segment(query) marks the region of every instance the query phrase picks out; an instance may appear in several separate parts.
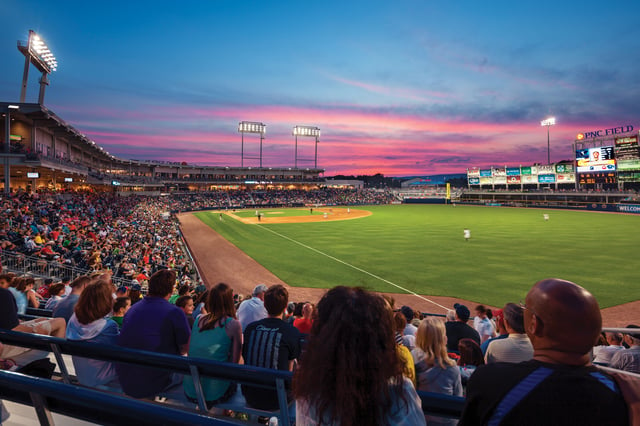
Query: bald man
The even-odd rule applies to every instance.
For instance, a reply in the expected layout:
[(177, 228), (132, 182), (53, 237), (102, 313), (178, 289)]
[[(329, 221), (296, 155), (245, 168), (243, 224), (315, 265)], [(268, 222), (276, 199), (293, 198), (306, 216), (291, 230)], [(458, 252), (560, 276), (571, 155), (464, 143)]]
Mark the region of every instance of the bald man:
[(525, 330), (533, 346), (534, 355), (532, 360), (516, 364), (498, 363), (478, 367), (468, 382), (466, 405), (459, 425), (577, 425), (628, 425), (627, 407), (620, 391), (612, 378), (591, 365), (590, 352), (601, 330), (601, 313), (596, 299), (585, 289), (571, 282), (558, 279), (546, 279), (535, 284), (527, 295), (523, 306)]

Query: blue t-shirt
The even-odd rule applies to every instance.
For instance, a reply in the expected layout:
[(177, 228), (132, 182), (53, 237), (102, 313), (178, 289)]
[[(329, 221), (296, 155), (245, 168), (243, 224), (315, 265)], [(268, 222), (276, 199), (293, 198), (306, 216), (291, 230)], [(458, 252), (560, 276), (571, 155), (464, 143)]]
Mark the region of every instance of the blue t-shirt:
[(79, 299), (79, 294), (69, 294), (57, 303), (53, 309), (52, 313), (54, 318), (63, 317), (67, 324), (74, 312), (75, 305), (76, 305)]
[[(123, 347), (162, 353), (180, 355), (180, 347), (188, 344), (191, 332), (186, 316), (182, 310), (161, 297), (148, 296), (131, 307), (125, 316), (118, 341), (119, 345)], [(123, 390), (127, 395), (137, 398), (152, 397), (163, 391), (171, 382), (171, 372), (148, 368), (122, 363), (115, 366)]]

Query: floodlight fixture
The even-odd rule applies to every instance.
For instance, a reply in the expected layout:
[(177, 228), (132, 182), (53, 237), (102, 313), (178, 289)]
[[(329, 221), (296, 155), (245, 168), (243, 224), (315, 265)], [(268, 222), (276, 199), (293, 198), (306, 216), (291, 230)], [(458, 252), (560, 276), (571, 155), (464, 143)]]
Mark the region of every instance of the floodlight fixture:
[(556, 124), (556, 118), (554, 117), (550, 117), (546, 119), (541, 121), (541, 126), (546, 126), (547, 128), (547, 149), (548, 157), (547, 164), (551, 164), (550, 159), (550, 135), (549, 130), (551, 126)]
[(48, 75), (57, 70), (58, 63), (55, 57), (42, 38), (32, 30), (29, 30), (29, 34), (28, 41), (25, 43), (18, 41), (18, 50), (25, 55), (25, 62), (20, 99), (21, 104), (25, 102), (27, 82), (28, 80), (29, 65), (33, 64), (42, 74), (40, 81), (39, 105), (44, 103), (44, 96), (45, 86), (49, 84)]
[(556, 124), (556, 120), (555, 117), (550, 117), (546, 119), (541, 121), (541, 126), (549, 126), (554, 125)]
[(12, 104), (8, 105), (8, 109), (13, 110), (19, 110), (20, 108), (20, 106), (18, 105), (10, 105)]
[(293, 134), (295, 138), (295, 156), (294, 154), (295, 162), (294, 166), (297, 170), (298, 154), (298, 142), (297, 140), (298, 136), (309, 137), (315, 137), (315, 149), (314, 166), (317, 170), (317, 148), (320, 136), (320, 128), (313, 126), (297, 126), (299, 125), (293, 127)]
[(245, 157), (244, 150), (244, 133), (254, 133), (260, 135), (260, 145), (259, 164), (262, 169), (262, 147), (266, 132), (266, 125), (260, 122), (242, 121), (238, 125), (238, 130), (241, 134), (241, 167), (244, 167), (244, 161)]

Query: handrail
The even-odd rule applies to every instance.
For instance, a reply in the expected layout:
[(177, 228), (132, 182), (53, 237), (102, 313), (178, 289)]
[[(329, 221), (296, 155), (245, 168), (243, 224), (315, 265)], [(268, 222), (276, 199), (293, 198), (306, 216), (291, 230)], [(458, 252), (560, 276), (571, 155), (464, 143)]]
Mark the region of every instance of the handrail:
[[(191, 375), (193, 367), (197, 368), (199, 375), (238, 382), (275, 390), (282, 386), (277, 383), (290, 384), (293, 376), (292, 372), (269, 369), (258, 367), (213, 361), (200, 358), (179, 356), (125, 348), (117, 346), (67, 340), (54, 337), (30, 334), (0, 329), (0, 339), (3, 343), (47, 351), (51, 351), (53, 347), (65, 354), (79, 356), (113, 362), (126, 362), (143, 366), (175, 371), (184, 374)], [(456, 418), (460, 417), (464, 403), (464, 398), (429, 392), (417, 391), (421, 398), (423, 411), (431, 415), (438, 415)]]
[[(103, 392), (83, 387), (6, 371), (0, 371), (0, 398), (22, 404), (34, 406), (42, 423), (43, 411), (51, 411), (83, 420), (105, 425), (135, 424), (140, 425), (177, 425), (192, 424), (218, 426), (237, 425), (234, 421), (211, 417), (206, 414), (183, 410), (165, 405), (128, 398), (123, 396)], [(35, 395), (44, 398), (34, 398)]]

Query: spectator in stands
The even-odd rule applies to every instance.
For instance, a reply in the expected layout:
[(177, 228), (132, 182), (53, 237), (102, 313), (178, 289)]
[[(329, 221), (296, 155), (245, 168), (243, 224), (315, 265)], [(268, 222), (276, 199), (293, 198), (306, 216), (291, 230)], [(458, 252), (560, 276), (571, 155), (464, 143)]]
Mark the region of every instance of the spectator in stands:
[(191, 316), (195, 319), (197, 319), (199, 315), (207, 313), (205, 305), (208, 298), (208, 291), (210, 290), (206, 290), (200, 294), (194, 301), (195, 308)]
[(14, 298), (17, 306), (18, 314), (24, 315), (29, 304), (26, 291), (27, 289), (27, 281), (26, 277), (15, 277), (10, 283), (9, 291), (10, 291)]
[(527, 295), (524, 310), (525, 329), (535, 350), (533, 360), (516, 364), (498, 363), (478, 367), (470, 379), (467, 388), (467, 400), (460, 422), (460, 426), (493, 424), (568, 425), (628, 425), (627, 406), (614, 380), (606, 373), (591, 365), (590, 351), (600, 332), (602, 323), (600, 311), (597, 301), (587, 290), (573, 283), (558, 279), (546, 279), (535, 284)]
[[(640, 330), (636, 333), (624, 333), (624, 339), (628, 346), (629, 344), (629, 349), (619, 350), (611, 357), (610, 367), (638, 374), (640, 374)], [(630, 329), (640, 329), (640, 326), (630, 324), (626, 328)]]
[[(236, 318), (236, 313), (233, 298), (233, 290), (227, 284), (219, 283), (210, 290), (207, 302), (207, 310), (208, 314), (200, 316), (193, 327), (189, 347), (189, 356), (224, 362), (238, 363), (241, 355), (242, 339), (242, 331), (240, 323)], [(236, 384), (225, 380), (202, 378), (201, 382), (208, 408), (227, 400), (234, 394), (237, 388)], [(183, 383), (185, 393), (190, 401), (197, 402), (197, 398), (192, 376), (185, 376)]]
[(481, 343), (495, 336), (495, 330), (493, 325), (487, 315), (487, 308), (483, 305), (478, 305), (475, 310), (476, 312), (476, 316), (474, 319), (474, 328), (478, 333), (480, 337)]
[(134, 280), (134, 282), (131, 286), (129, 292), (129, 296), (131, 300), (131, 304), (134, 305), (140, 301), (141, 301), (143, 297), (142, 294), (142, 290), (141, 285)]
[(45, 278), (42, 285), (38, 287), (37, 292), (40, 296), (41, 298), (45, 299), (49, 299), (50, 295), (49, 291), (49, 287), (53, 284), (53, 279), (51, 278)]
[(406, 320), (406, 324), (405, 329), (403, 333), (405, 335), (411, 335), (415, 337), (417, 331), (417, 327), (412, 324), (414, 317), (414, 312), (412, 308), (408, 306), (402, 306), (399, 311), (404, 315)]
[[(80, 341), (111, 345), (116, 345), (119, 332), (118, 323), (106, 317), (112, 310), (113, 305), (112, 286), (109, 275), (95, 279), (89, 283), (81, 294), (70, 319), (66, 331), (67, 340)], [(119, 388), (114, 364), (110, 362), (81, 357), (73, 356), (72, 359), (77, 377), (80, 384), (91, 387), (105, 386), (111, 388), (115, 387)]]
[(67, 323), (69, 321), (74, 311), (75, 306), (82, 292), (91, 280), (90, 276), (80, 276), (71, 282), (70, 286), (71, 288), (71, 293), (64, 298), (64, 299), (57, 303), (53, 310), (53, 317), (59, 317), (64, 318)]
[(129, 294), (129, 290), (126, 286), (122, 285), (116, 289), (116, 298), (123, 297), (127, 297), (129, 300), (130, 302)]
[(312, 316), (313, 314), (314, 308), (313, 304), (307, 302), (303, 305), (302, 312), (302, 317), (298, 318), (293, 321), (293, 326), (298, 329), (301, 334), (309, 334), (312, 326), (313, 320)]
[[(447, 340), (444, 324), (440, 319), (433, 317), (427, 317), (421, 321), (416, 334), (416, 348), (411, 352), (415, 363), (418, 386), (418, 390), (439, 393), (456, 396), (462, 396), (461, 373), (455, 361), (448, 357), (446, 344)], [(456, 425), (456, 420), (433, 416), (427, 416), (427, 424), (432, 425)]]
[(190, 327), (193, 328), (194, 320), (193, 314), (194, 308), (194, 304), (192, 296), (188, 295), (184, 295), (177, 298), (175, 304), (178, 308), (182, 309), (186, 316)]
[[(288, 303), (288, 292), (283, 285), (272, 285), (264, 294), (264, 307), (268, 314), (267, 318), (251, 322), (247, 325), (244, 331), (244, 344), (242, 350), (244, 362), (247, 365), (289, 371), (293, 370), (294, 362), (300, 354), (301, 349), (300, 344), (301, 336), (296, 328), (282, 320), (284, 312)], [(242, 385), (242, 390), (248, 405), (255, 408), (269, 410), (277, 409), (279, 406), (277, 394), (270, 390), (266, 390), (246, 385)], [(240, 308), (246, 303), (244, 301)]]
[[(148, 295), (139, 302), (131, 307), (125, 316), (118, 341), (119, 346), (136, 349), (178, 355), (183, 355), (187, 353), (189, 340), (191, 334), (186, 317), (183, 311), (168, 302), (176, 280), (176, 270), (162, 269), (152, 275), (149, 281)], [(135, 366), (122, 363), (115, 366), (123, 390), (127, 395), (137, 398), (153, 397), (170, 388), (182, 383), (182, 376), (165, 371), (154, 369), (141, 368)]]
[(172, 295), (169, 300), (169, 302), (175, 304), (176, 300), (181, 296), (190, 295), (191, 291), (191, 289), (189, 285), (184, 284), (180, 286), (177, 293)]
[(458, 350), (460, 356), (457, 362), (461, 375), (461, 381), (463, 386), (465, 385), (477, 367), (485, 364), (484, 356), (480, 347), (474, 339), (464, 338), (459, 341)]
[(529, 360), (533, 358), (534, 351), (530, 340), (525, 332), (524, 323), (524, 311), (522, 307), (513, 303), (508, 303), (503, 307), (504, 317), (504, 325), (508, 333), (508, 338), (493, 341), (488, 347), (485, 357), (486, 364), (498, 362), (503, 362), (516, 363)]
[(113, 310), (113, 314), (111, 318), (117, 323), (119, 327), (122, 327), (123, 320), (125, 315), (128, 311), (131, 306), (131, 299), (127, 296), (116, 297), (116, 300), (114, 301)]
[(458, 349), (458, 343), (461, 338), (470, 338), (474, 340), (479, 344), (481, 343), (478, 332), (473, 328), (467, 324), (470, 316), (470, 310), (464, 305), (456, 303), (454, 304), (455, 316), (455, 321), (449, 321), (445, 323), (445, 326), (447, 338), (447, 348), (449, 352), (456, 352)]
[(240, 306), (237, 312), (238, 318), (244, 331), (249, 324), (262, 319), (267, 318), (268, 314), (264, 304), (264, 297), (265, 293), (268, 289), (266, 285), (260, 284), (254, 288), (251, 298), (243, 301)]
[(493, 341), (507, 338), (509, 334), (504, 325), (504, 313), (502, 309), (494, 310), (494, 315), (496, 327), (498, 335), (497, 336), (487, 340), (481, 344), (481, 349), (483, 354), (485, 354), (489, 344)]
[(65, 290), (65, 285), (62, 283), (57, 283), (51, 285), (48, 291), (50, 295), (45, 305), (45, 309), (49, 310), (53, 310), (54, 307), (64, 298)]
[(405, 346), (409, 351), (415, 349), (415, 336), (411, 334), (404, 334), (406, 327), (407, 323), (405, 315), (401, 312), (394, 312), (394, 318), (395, 334), (397, 342)]
[(413, 359), (411, 355), (411, 351), (415, 346), (415, 336), (411, 335), (402, 335), (406, 326), (406, 317), (400, 312), (395, 312), (393, 316), (394, 328), (394, 334), (397, 345), (397, 349), (398, 355), (402, 361), (403, 365), (403, 372), (404, 376), (411, 380), (414, 386), (417, 384), (416, 379), (415, 367)]
[[(13, 279), (12, 275), (4, 274), (0, 276), (0, 328), (3, 329), (35, 334), (50, 335), (56, 337), (64, 338), (65, 334), (65, 324), (64, 320), (56, 318), (39, 318), (21, 323), (18, 318), (18, 314), (16, 301), (12, 294), (7, 288)], [(9, 358), (14, 360), (18, 366), (22, 366), (39, 358), (44, 358), (47, 356), (46, 352), (31, 350), (25, 348), (8, 345), (3, 345), (0, 358), (5, 359)]]
[(298, 424), (309, 425), (325, 424), (360, 425), (425, 425), (425, 419), (421, 407), (421, 402), (410, 380), (403, 376), (403, 365), (396, 349), (392, 311), (387, 302), (380, 296), (362, 289), (339, 286), (328, 291), (317, 304), (317, 315), (312, 328), (306, 351), (294, 375), (293, 390), (296, 400), (296, 419)]
[(593, 362), (605, 365), (609, 365), (612, 357), (616, 352), (625, 348), (622, 343), (624, 338), (622, 333), (610, 332), (604, 332), (605, 340), (603, 345), (594, 347), (593, 352), (594, 357)]

